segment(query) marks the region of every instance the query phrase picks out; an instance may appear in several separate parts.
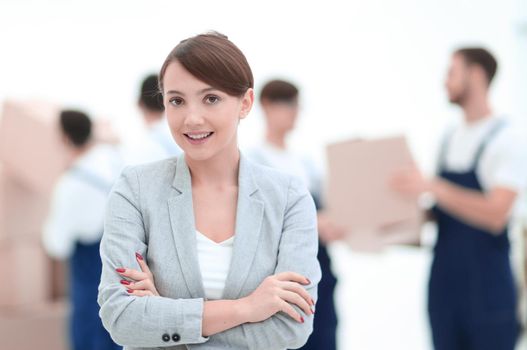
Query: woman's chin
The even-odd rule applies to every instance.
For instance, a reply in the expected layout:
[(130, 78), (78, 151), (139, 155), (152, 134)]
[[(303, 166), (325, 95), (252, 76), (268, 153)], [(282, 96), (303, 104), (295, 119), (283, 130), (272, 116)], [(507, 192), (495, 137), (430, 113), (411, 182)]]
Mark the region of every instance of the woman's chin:
[(186, 148), (188, 149), (183, 149), (186, 159), (188, 160), (200, 162), (209, 160), (214, 157), (216, 153), (209, 150), (202, 150), (190, 149)]

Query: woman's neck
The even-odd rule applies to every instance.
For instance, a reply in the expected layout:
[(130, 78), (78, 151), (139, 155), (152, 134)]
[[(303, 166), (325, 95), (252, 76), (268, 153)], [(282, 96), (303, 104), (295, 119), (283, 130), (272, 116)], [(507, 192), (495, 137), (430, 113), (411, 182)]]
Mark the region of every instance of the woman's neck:
[(189, 168), (192, 178), (192, 186), (212, 186), (218, 188), (222, 188), (236, 186), (238, 185), (238, 178), (240, 157), (240, 153), (236, 145), (235, 150), (230, 150), (227, 152), (221, 152), (209, 159), (201, 161), (202, 160), (193, 160), (186, 157), (185, 159)]

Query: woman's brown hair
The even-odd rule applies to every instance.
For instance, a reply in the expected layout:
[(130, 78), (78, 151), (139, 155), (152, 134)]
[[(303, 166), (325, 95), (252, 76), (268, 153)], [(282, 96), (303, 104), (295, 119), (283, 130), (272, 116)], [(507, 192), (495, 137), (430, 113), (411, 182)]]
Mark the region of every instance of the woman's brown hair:
[(250, 67), (244, 55), (239, 48), (232, 43), (226, 36), (216, 32), (202, 34), (183, 40), (170, 52), (162, 66), (159, 76), (159, 83), (162, 94), (163, 88), (164, 75), (169, 64), (175, 61), (177, 61), (191, 74), (198, 79), (221, 91), (233, 96), (243, 96), (248, 89), (254, 87), (254, 78)]

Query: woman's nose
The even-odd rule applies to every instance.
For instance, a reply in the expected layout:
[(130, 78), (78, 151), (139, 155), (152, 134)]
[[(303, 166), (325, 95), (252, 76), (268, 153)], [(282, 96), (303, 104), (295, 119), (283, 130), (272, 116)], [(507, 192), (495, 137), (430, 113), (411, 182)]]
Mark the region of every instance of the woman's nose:
[(186, 126), (201, 125), (204, 123), (204, 119), (203, 114), (199, 108), (189, 108), (188, 111), (185, 116), (184, 122)]

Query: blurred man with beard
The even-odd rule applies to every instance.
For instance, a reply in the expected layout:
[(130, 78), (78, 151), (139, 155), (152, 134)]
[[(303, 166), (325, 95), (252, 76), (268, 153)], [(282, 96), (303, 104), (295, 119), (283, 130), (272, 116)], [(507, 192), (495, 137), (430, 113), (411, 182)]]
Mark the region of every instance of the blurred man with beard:
[(527, 175), (527, 148), (517, 130), (506, 119), (496, 115), (489, 104), (489, 88), (497, 70), (497, 61), (487, 50), (480, 48), (462, 48), (453, 53), (446, 83), (446, 87), (450, 101), (463, 109), (463, 120), (447, 132), (444, 138), (439, 159), (437, 176), (427, 179), (417, 169), (407, 170), (395, 175), (393, 184), (394, 188), (403, 194), (415, 196), (428, 192), (436, 201), (432, 212), (438, 226), (438, 237), (435, 248), (429, 283), (428, 308), (435, 350), (483, 350), (487, 349), (514, 350), (519, 331), (519, 321), (517, 315), (517, 294), (509, 257), (508, 225), (515, 202), (526, 185)]

